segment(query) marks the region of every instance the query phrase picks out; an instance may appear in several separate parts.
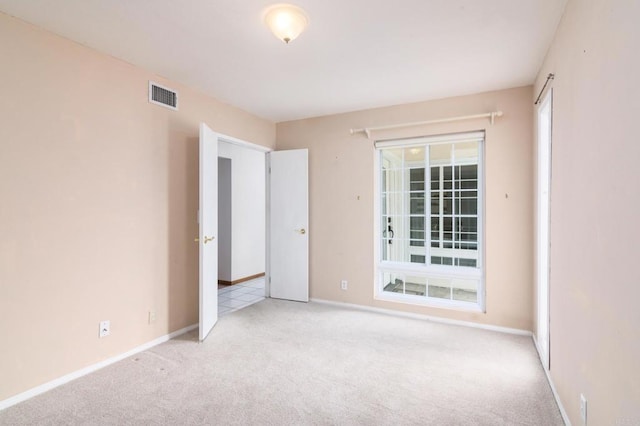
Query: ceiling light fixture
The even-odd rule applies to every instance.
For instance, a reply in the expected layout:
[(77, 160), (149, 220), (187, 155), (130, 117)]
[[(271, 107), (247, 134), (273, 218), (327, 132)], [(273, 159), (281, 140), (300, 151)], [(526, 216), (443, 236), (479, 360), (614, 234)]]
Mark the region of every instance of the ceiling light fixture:
[(266, 24), (276, 37), (288, 44), (299, 36), (309, 23), (306, 13), (300, 8), (294, 5), (288, 4), (276, 4), (266, 9), (263, 16)]

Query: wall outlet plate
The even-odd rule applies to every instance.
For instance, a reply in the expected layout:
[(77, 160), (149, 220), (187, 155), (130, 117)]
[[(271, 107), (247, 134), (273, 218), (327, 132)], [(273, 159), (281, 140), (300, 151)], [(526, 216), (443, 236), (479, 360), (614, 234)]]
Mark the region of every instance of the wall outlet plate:
[(148, 324), (151, 324), (155, 322), (156, 320), (156, 311), (152, 310), (151, 309), (148, 313)]
[(347, 290), (348, 288), (348, 284), (347, 280), (341, 280), (341, 289), (343, 290)]
[(107, 320), (105, 321), (101, 321), (99, 324), (99, 337), (101, 338), (110, 335), (110, 322), (111, 321)]

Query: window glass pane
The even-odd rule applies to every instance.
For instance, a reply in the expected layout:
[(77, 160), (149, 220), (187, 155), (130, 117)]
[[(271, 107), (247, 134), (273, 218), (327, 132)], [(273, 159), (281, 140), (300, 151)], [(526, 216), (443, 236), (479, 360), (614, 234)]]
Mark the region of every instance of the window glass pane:
[[(453, 212), (453, 201), (451, 197), (451, 196), (447, 197), (444, 197), (443, 202), (443, 208), (441, 212), (438, 213), (442, 214), (452, 214)], [(452, 193), (447, 193), (450, 194)]]
[(411, 257), (411, 263), (417, 263), (424, 264), (426, 260), (426, 256), (422, 255), (416, 255), (412, 254)]
[(462, 217), (457, 219), (457, 227), (464, 232), (469, 232), (476, 233), (477, 231), (477, 217)]
[(383, 282), (383, 287), (384, 291), (400, 293), (404, 293), (404, 278), (402, 274), (395, 273), (391, 272), (383, 272), (382, 276)]
[(456, 170), (455, 177), (457, 183), (456, 188), (462, 187), (462, 183), (464, 183), (466, 187), (476, 188), (478, 176), (478, 167), (474, 165), (472, 166), (456, 166)]
[(387, 168), (382, 170), (382, 192), (398, 192), (402, 191), (402, 169), (398, 168)]
[(424, 197), (424, 193), (410, 193), (410, 214), (414, 215), (417, 214), (424, 214), (425, 212)]
[(456, 189), (477, 189), (477, 180), (458, 180), (456, 183)]
[(405, 294), (409, 294), (419, 296), (425, 296), (426, 292), (427, 281), (426, 277), (412, 276), (407, 276), (405, 284)]
[(477, 214), (477, 201), (474, 197), (474, 199), (456, 199), (456, 213), (463, 215), (473, 215)]
[(411, 231), (418, 230), (424, 231), (425, 223), (425, 218), (423, 217), (411, 217), (410, 220)]
[(458, 218), (456, 222), (456, 241), (465, 242), (469, 241), (473, 242), (477, 242), (477, 219), (474, 217), (467, 218), (466, 216), (462, 218)]
[(424, 183), (425, 179), (424, 172), (424, 167), (420, 168), (410, 169), (410, 191), (424, 191)]
[(427, 278), (419, 276), (408, 276), (406, 277), (402, 274), (391, 272), (383, 272), (382, 276), (383, 282), (383, 291), (388, 292), (420, 296), (426, 296)]
[(429, 146), (429, 158), (432, 165), (451, 163), (452, 144), (434, 144)]
[(412, 166), (415, 165), (424, 165), (425, 161), (425, 156), (426, 148), (423, 146), (415, 146), (413, 147), (404, 148), (404, 156), (405, 164)]
[(410, 217), (410, 245), (417, 247), (423, 247), (425, 238), (425, 217)]
[(478, 144), (477, 140), (472, 142), (463, 142), (454, 144), (454, 154), (457, 163), (471, 163), (469, 162), (477, 163), (479, 157)]
[(431, 167), (431, 188), (432, 190), (436, 190), (440, 188), (440, 168), (438, 167)]
[(452, 180), (452, 167), (450, 166), (446, 166), (448, 167), (443, 167), (443, 180), (446, 184), (446, 182), (451, 182)]
[(430, 278), (428, 281), (428, 296), (431, 297), (445, 299), (451, 299), (451, 279), (435, 278)]
[(467, 181), (473, 181), (477, 180), (477, 165), (463, 165), (465, 166), (460, 166), (458, 167), (459, 179)]
[(431, 218), (431, 231), (436, 233), (431, 235), (435, 235), (437, 237), (439, 236), (440, 222), (440, 216), (432, 215)]
[[(413, 247), (424, 247), (424, 233), (419, 233), (415, 232), (415, 233), (412, 230), (411, 235), (410, 246)], [(416, 233), (415, 237), (414, 236)]]
[[(470, 250), (477, 250), (477, 244), (475, 243), (460, 243), (460, 247), (461, 249)], [(460, 265), (463, 266), (468, 266), (466, 265)]]
[(477, 198), (477, 191), (475, 190), (463, 190), (461, 191), (456, 191), (456, 195), (455, 193), (456, 198), (475, 199)]
[(386, 203), (385, 207), (385, 211), (387, 215), (401, 215), (404, 209), (403, 206), (404, 195), (401, 193), (394, 192), (392, 193), (387, 193), (384, 198), (384, 200)]
[(461, 279), (455, 278), (452, 281), (452, 296), (453, 300), (456, 300), (470, 302), (477, 302), (478, 280)]
[(391, 148), (382, 150), (382, 163), (384, 168), (386, 162), (387, 168), (398, 168), (401, 166), (403, 159), (403, 148)]
[(456, 233), (456, 248), (468, 248), (468, 243), (465, 241), (470, 241), (474, 242), (477, 238), (477, 234), (473, 233), (469, 233), (460, 232)]
[(431, 214), (440, 214), (440, 193), (435, 191), (431, 193)]
[(478, 262), (474, 259), (466, 259), (460, 258), (462, 259), (456, 259), (456, 264), (457, 266), (476, 267), (477, 263)]

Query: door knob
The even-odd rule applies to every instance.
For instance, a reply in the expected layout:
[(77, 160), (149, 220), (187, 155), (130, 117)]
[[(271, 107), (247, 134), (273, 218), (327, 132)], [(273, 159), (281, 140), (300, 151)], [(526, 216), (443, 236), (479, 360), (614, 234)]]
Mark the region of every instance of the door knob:
[(305, 234), (306, 232), (307, 231), (303, 228), (300, 229), (295, 231), (298, 232), (301, 234)]
[[(204, 244), (205, 244), (215, 239), (215, 237), (206, 237), (205, 235), (204, 240)], [(199, 238), (196, 237), (194, 240), (195, 242), (199, 242), (200, 241)]]

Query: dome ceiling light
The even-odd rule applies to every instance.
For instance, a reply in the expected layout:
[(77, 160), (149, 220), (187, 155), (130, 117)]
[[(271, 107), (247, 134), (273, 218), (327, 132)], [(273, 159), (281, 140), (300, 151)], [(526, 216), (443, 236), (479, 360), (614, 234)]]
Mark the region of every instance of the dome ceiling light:
[(309, 20), (305, 12), (300, 8), (294, 5), (288, 4), (276, 4), (266, 9), (264, 13), (264, 21), (276, 37), (288, 44), (299, 36), (304, 30), (308, 24)]

